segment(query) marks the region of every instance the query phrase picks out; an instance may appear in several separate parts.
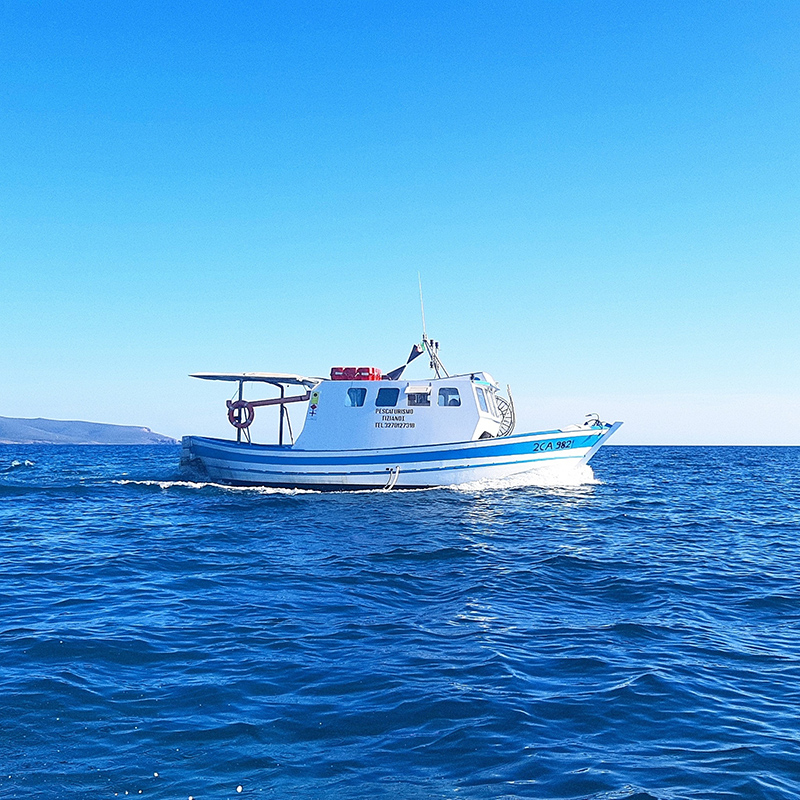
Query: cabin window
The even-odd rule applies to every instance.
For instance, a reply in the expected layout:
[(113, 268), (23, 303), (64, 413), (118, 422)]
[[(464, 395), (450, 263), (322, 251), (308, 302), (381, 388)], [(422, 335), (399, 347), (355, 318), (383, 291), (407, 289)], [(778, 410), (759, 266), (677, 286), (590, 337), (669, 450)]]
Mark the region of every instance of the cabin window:
[(461, 402), (458, 388), (440, 388), (438, 394), (438, 406), (460, 406)]
[(375, 405), (379, 407), (392, 407), (396, 406), (399, 394), (399, 388), (393, 388), (385, 387), (379, 389), (376, 399)]
[(350, 388), (347, 393), (345, 400), (345, 405), (349, 407), (360, 407), (364, 405), (366, 396), (366, 388)]
[(486, 393), (490, 409), (490, 413), (494, 416), (499, 416), (497, 410), (496, 402), (495, 401), (494, 392), (487, 390)]
[(481, 387), (475, 387), (479, 406), (481, 410), (485, 413), (489, 413), (486, 397), (484, 391)]
[(430, 406), (430, 393), (410, 393), (407, 395), (408, 401), (408, 406)]

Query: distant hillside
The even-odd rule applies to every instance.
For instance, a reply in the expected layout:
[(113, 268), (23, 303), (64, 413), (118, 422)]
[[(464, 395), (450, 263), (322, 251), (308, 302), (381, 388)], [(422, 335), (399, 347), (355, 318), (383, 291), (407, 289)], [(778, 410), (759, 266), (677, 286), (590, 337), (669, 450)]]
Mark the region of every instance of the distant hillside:
[(0, 417), (0, 444), (103, 444), (116, 445), (139, 444), (176, 444), (176, 439), (152, 432), (149, 428), (78, 421), (66, 421), (37, 418), (31, 419)]

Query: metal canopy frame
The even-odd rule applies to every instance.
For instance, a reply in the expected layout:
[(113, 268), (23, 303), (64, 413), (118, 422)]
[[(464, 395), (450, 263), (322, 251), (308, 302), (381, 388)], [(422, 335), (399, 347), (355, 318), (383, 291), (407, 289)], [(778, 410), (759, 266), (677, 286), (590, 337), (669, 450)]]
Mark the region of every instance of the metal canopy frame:
[[(254, 417), (254, 409), (258, 407), (280, 405), (278, 440), (279, 447), (283, 445), (284, 426), (287, 426), (292, 444), (294, 440), (287, 404), (310, 400), (310, 390), (323, 379), (283, 373), (196, 373), (189, 376), (200, 379), (238, 383), (238, 399), (235, 404), (228, 401), (229, 419), (237, 430), (237, 443), (241, 443), (243, 430), (248, 443), (251, 443), (249, 427)], [(255, 383), (266, 383), (280, 389), (280, 397), (256, 401), (243, 401), (243, 385), (248, 382)], [(301, 386), (307, 389), (304, 395), (285, 396), (286, 386)], [(245, 408), (250, 419), (245, 425), (234, 424), (234, 415), (238, 424), (243, 422), (242, 413)]]

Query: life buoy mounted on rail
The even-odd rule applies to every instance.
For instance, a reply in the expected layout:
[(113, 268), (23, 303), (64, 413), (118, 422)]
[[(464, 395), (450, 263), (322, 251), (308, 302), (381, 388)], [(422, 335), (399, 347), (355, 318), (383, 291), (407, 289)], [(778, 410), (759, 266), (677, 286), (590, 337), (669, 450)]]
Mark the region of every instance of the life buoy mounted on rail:
[(253, 421), (255, 414), (255, 407), (249, 402), (244, 400), (228, 401), (227, 400), (228, 414), (228, 418), (231, 425), (238, 429), (245, 429), (249, 427)]

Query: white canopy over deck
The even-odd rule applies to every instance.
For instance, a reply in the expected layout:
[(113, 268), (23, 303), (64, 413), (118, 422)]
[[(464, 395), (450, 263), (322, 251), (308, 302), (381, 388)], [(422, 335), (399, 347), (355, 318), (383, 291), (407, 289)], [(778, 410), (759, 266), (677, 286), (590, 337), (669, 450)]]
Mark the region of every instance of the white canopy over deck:
[(241, 382), (262, 382), (278, 386), (294, 385), (309, 388), (316, 386), (322, 379), (309, 377), (293, 374), (259, 372), (235, 373), (203, 373), (190, 374), (190, 377), (206, 380)]

